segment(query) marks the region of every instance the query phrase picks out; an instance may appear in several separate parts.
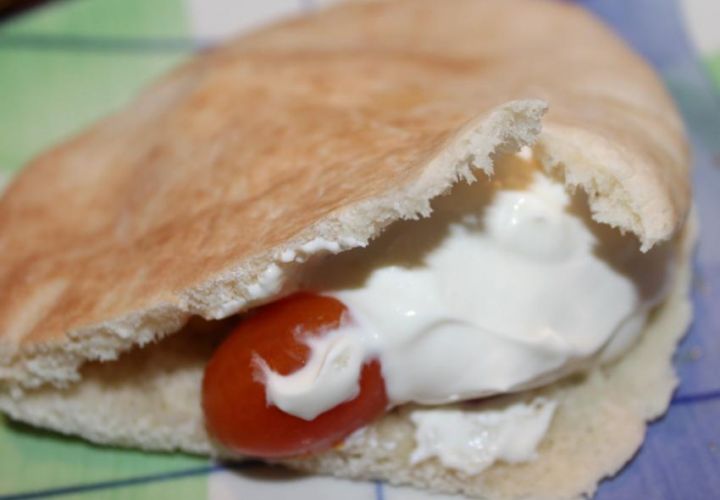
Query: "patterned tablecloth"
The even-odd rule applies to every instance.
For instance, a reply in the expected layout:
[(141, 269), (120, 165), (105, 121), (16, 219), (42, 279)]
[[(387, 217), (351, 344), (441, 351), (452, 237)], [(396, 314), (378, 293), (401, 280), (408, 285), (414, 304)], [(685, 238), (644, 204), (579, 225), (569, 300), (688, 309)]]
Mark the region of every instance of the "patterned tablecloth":
[[(584, 0), (579, 2), (605, 20), (658, 69), (681, 108), (693, 141), (695, 160), (694, 181), (702, 228), (701, 239), (695, 263), (695, 323), (674, 357), (682, 381), (667, 416), (650, 426), (647, 439), (639, 454), (618, 476), (603, 483), (597, 498), (707, 499), (720, 497), (720, 221), (720, 68), (720, 0)], [(38, 9), (0, 25), (0, 175), (7, 178), (34, 154), (127, 101), (141, 86), (199, 48), (215, 42), (230, 33), (290, 13), (316, 8), (319, 1), (305, 0), (66, 0)], [(199, 458), (103, 448), (32, 429), (0, 419), (0, 499), (50, 497), (120, 499), (154, 499), (307, 498), (356, 498), (361, 499), (446, 498), (374, 483), (355, 483), (254, 467), (232, 471)]]

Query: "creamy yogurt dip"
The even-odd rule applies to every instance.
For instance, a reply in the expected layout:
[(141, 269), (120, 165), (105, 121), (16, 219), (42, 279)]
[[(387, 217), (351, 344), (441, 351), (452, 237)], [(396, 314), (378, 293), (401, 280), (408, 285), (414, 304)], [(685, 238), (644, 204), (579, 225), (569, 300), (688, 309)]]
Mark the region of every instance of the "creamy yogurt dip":
[[(432, 215), (426, 219), (396, 223), (367, 247), (328, 257), (305, 273), (301, 287), (340, 299), (350, 310), (338, 330), (311, 340), (311, 358), (304, 368), (285, 377), (265, 369), (267, 401), (287, 412), (308, 420), (357, 395), (363, 360), (379, 358), (391, 406), (410, 402), (435, 405), (518, 391), (547, 384), (567, 374), (616, 357), (626, 350), (642, 331), (649, 311), (665, 297), (672, 267), (673, 245), (661, 245), (643, 254), (636, 239), (592, 220), (583, 193), (570, 193), (561, 182), (546, 175), (528, 152), (499, 160), (494, 177), (455, 187), (450, 195), (435, 200)], [(436, 412), (415, 419), (421, 427), (440, 418), (461, 419)]]

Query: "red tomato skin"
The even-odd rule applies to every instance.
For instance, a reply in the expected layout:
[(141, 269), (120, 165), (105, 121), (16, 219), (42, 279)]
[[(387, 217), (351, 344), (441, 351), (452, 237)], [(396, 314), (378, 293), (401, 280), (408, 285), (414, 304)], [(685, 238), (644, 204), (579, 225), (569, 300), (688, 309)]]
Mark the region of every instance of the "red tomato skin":
[(300, 292), (260, 308), (256, 312), (240, 322), (214, 353), (205, 370), (202, 389), (202, 403), (207, 431), (212, 437), (229, 450), (244, 455), (262, 458), (285, 458), (315, 453), (329, 449), (355, 430), (366, 425), (386, 411), (388, 401), (379, 361), (373, 360), (363, 365), (358, 396), (327, 411), (308, 422), (267, 404), (264, 385), (255, 374), (257, 369), (252, 354), (262, 358), (271, 369), (285, 376), (301, 368), (309, 359), (310, 349), (300, 339), (337, 328), (347, 309), (338, 299), (305, 292)]

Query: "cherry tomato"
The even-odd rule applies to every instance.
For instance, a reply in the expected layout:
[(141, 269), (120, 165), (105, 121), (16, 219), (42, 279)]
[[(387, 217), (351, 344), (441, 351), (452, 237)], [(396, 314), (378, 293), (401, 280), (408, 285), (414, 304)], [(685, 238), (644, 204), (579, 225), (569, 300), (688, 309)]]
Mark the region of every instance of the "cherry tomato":
[(283, 375), (289, 374), (303, 367), (310, 355), (310, 349), (302, 340), (303, 336), (318, 335), (338, 327), (347, 307), (334, 298), (301, 292), (262, 307), (238, 325), (216, 350), (205, 370), (203, 385), (203, 407), (207, 430), (216, 440), (229, 449), (245, 455), (267, 458), (288, 457), (317, 452), (330, 448), (356, 429), (361, 428), (388, 409), (388, 402), (379, 362), (375, 360), (365, 363), (361, 373), (359, 394), (354, 399), (340, 404), (308, 421), (284, 412), (266, 402), (265, 387), (254, 375), (257, 369), (253, 359), (253, 352), (261, 357), (272, 370)]

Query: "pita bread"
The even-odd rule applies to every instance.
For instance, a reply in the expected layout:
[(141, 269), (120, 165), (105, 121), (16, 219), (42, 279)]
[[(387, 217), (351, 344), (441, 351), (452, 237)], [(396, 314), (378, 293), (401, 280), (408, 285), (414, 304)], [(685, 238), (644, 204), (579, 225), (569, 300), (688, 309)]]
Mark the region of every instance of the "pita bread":
[[(546, 169), (587, 192), (594, 219), (636, 234), (644, 251), (663, 241), (683, 238), (687, 248), (693, 237), (685, 223), (690, 204), (688, 151), (679, 117), (663, 86), (644, 62), (583, 10), (566, 4), (527, 0), (456, 0), (439, 6), (431, 0), (413, 0), (388, 3), (345, 5), (266, 28), (195, 58), (146, 90), (126, 108), (37, 158), (16, 178), (0, 202), (0, 290), (0, 409), (18, 419), (104, 443), (204, 453), (220, 452), (206, 437), (199, 413), (199, 378), (216, 334), (199, 334), (189, 318), (222, 319), (289, 292), (304, 260), (282, 261), (284, 251), (303, 256), (303, 244), (318, 238), (331, 242), (334, 253), (365, 245), (393, 221), (430, 215), (430, 201), (461, 179), (472, 180), (477, 171), (492, 175), (494, 159), (534, 142)], [(434, 463), (410, 468), (402, 455), (380, 453), (368, 441), (291, 465), (353, 477), (379, 477), (438, 489), (496, 496), (571, 496), (592, 490), (598, 479), (617, 470), (641, 444), (645, 421), (664, 412), (675, 381), (668, 359), (689, 318), (686, 247), (674, 294), (657, 312), (641, 343), (617, 365), (546, 389), (564, 401), (538, 461), (520, 466), (497, 465), (475, 478), (462, 477)], [(381, 432), (383, 442), (405, 444), (412, 438), (401, 410), (387, 416), (367, 432)]]

